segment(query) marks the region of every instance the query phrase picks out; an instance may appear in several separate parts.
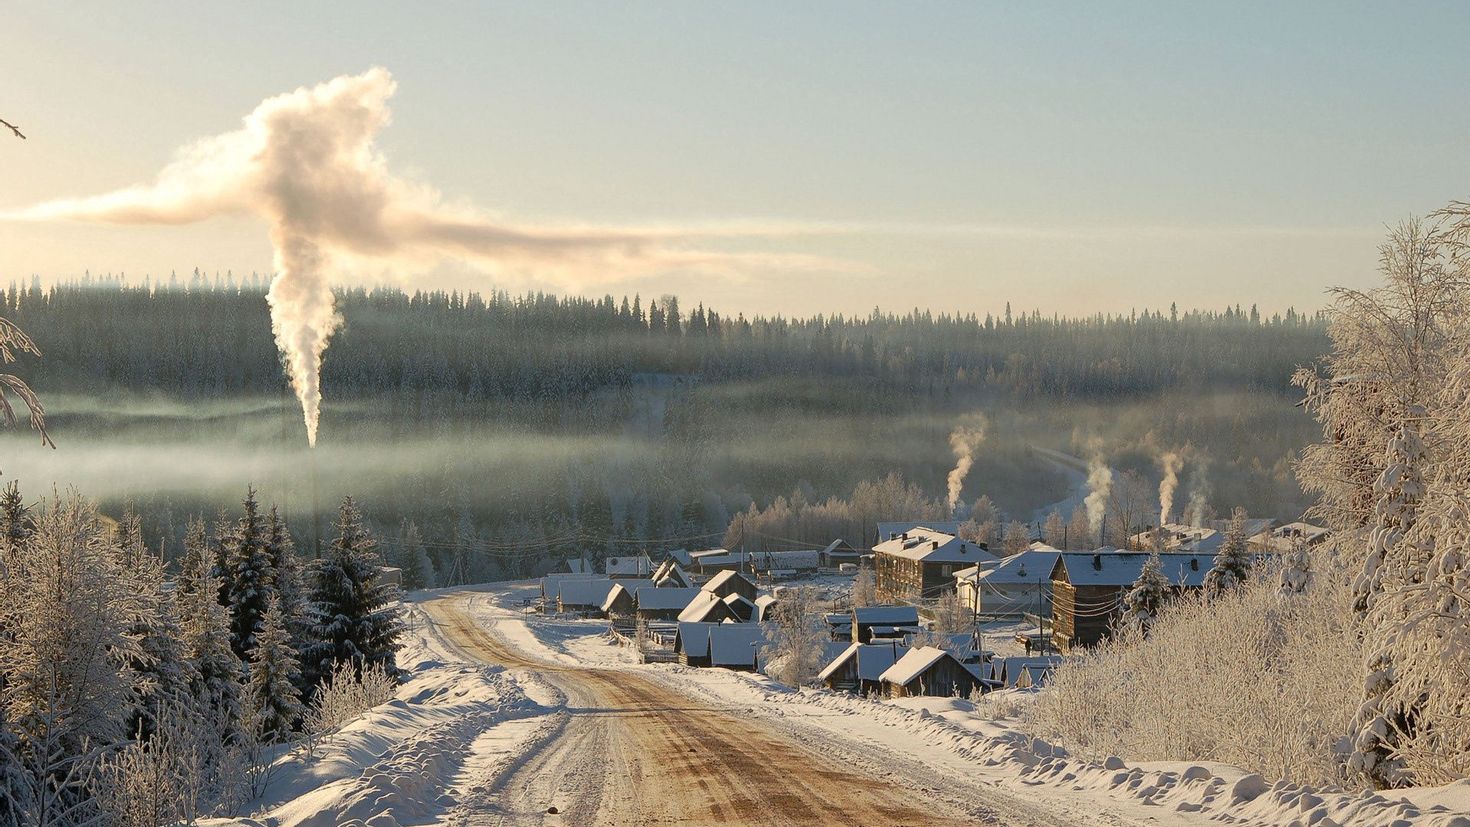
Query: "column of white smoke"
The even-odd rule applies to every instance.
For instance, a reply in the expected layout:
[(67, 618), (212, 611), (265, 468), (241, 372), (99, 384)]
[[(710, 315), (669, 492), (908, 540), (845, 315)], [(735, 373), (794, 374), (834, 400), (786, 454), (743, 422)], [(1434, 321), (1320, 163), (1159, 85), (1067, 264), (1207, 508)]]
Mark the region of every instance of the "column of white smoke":
[(952, 515), (959, 505), (964, 480), (973, 465), (975, 452), (983, 442), (986, 436), (989, 421), (982, 415), (973, 415), (971, 424), (963, 424), (956, 427), (951, 433), (949, 439), (951, 448), (956, 458), (956, 464), (947, 477), (948, 505)]
[(1172, 511), (1175, 494), (1179, 483), (1178, 474), (1182, 466), (1182, 458), (1178, 453), (1170, 451), (1162, 454), (1158, 459), (1163, 472), (1163, 477), (1159, 486), (1159, 497), (1160, 511), (1159, 526), (1167, 524)]
[(271, 311), (273, 332), (284, 359), (290, 381), (301, 405), (309, 446), (316, 443), (321, 404), (320, 373), (322, 358), (330, 337), (341, 324), (341, 318), (335, 309), (333, 295), (325, 274), (325, 262), (318, 247), (308, 239), (293, 235), (286, 228), (278, 227), (272, 233), (275, 244), (275, 263), (278, 273), (266, 295)]
[(1108, 503), (1113, 475), (1102, 454), (1100, 449), (1095, 448), (1089, 459), (1087, 484), (1090, 491), (1083, 502), (1088, 516), (1090, 532), (1101, 544), (1103, 540), (1101, 533)]

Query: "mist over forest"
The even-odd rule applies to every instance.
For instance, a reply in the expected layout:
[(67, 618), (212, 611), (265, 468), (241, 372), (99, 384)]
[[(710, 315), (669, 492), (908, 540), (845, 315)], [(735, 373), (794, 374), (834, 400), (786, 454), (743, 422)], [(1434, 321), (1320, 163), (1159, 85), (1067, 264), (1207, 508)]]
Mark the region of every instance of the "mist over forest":
[[(33, 499), (73, 484), (113, 514), (133, 505), (150, 539), (176, 554), (187, 516), (235, 509), (249, 484), (282, 509), (299, 541), (310, 547), (316, 519), (347, 493), (357, 497), (391, 549), (404, 519), (413, 521), (442, 569), (456, 553), (471, 561), (470, 579), (527, 573), (567, 554), (601, 555), (638, 548), (718, 546), (742, 511), (778, 500), (811, 502), (850, 497), (863, 482), (901, 483), (945, 509), (946, 479), (956, 462), (949, 435), (965, 419), (982, 413), (988, 425), (960, 489), (960, 512), (983, 494), (1010, 520), (1034, 520), (1075, 493), (1078, 471), (1033, 447), (1102, 462), (1157, 486), (1165, 452), (1183, 454), (1179, 496), (1224, 515), (1237, 504), (1262, 517), (1295, 518), (1307, 503), (1292, 475), (1291, 458), (1316, 435), (1288, 377), (1327, 350), (1326, 324), (1318, 315), (1263, 316), (1247, 305), (1214, 311), (1152, 310), (1121, 317), (1062, 318), (1033, 311), (987, 316), (875, 311), (867, 317), (731, 317), (669, 297), (572, 298), (352, 289), (337, 294), (344, 324), (324, 356), (321, 442), (308, 451), (299, 408), (280, 365), (261, 278), (206, 278), (139, 286), (93, 277), (49, 288), (10, 286), (1, 312), (34, 336), (44, 355), (18, 366), (45, 402), (56, 452), (26, 445), (18, 433), (1, 469)], [(787, 548), (809, 538), (748, 536), (749, 544)]]

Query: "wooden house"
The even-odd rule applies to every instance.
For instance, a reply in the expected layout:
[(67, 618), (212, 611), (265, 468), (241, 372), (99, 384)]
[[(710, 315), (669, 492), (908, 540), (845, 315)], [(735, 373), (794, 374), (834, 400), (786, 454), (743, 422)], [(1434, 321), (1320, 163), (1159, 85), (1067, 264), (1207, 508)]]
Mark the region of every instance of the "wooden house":
[(735, 622), (742, 622), (728, 603), (722, 598), (710, 592), (701, 590), (676, 617), (681, 622), (695, 622), (718, 623), (726, 621)]
[(610, 557), (605, 560), (605, 572), (609, 578), (618, 579), (647, 579), (653, 573), (654, 565), (648, 556), (641, 554), (628, 556)]
[(702, 667), (710, 665), (709, 645), (710, 641), (709, 629), (722, 624), (698, 622), (680, 622), (676, 630), (673, 648), (678, 662), (687, 666)]
[(602, 613), (607, 617), (616, 619), (629, 617), (634, 613), (635, 607), (634, 595), (620, 583), (615, 583), (609, 591), (601, 607)]
[(870, 606), (851, 609), (850, 620), (851, 640), (856, 643), (869, 643), (877, 639), (901, 639), (906, 635), (922, 631), (919, 618), (918, 608), (913, 606)]
[(991, 617), (1018, 617), (1027, 613), (1045, 616), (1050, 613), (1051, 593), (1051, 573), (1059, 551), (1048, 548), (1033, 548), (1002, 559), (994, 565), (972, 567), (954, 572), (956, 588), (962, 604), (973, 613)]
[(984, 567), (998, 563), (999, 559), (982, 545), (960, 539), (956, 536), (920, 526), (874, 546), (875, 590), (880, 601), (914, 600), (937, 597), (955, 587), (954, 575), (957, 571), (977, 565)]
[(694, 588), (662, 588), (645, 585), (638, 587), (633, 594), (636, 616), (639, 621), (665, 621), (676, 620), (682, 611), (701, 594), (701, 590)]
[(921, 696), (968, 697), (978, 689), (983, 693), (995, 687), (945, 650), (934, 647), (921, 647), (908, 651), (879, 676), (883, 694), (891, 698)]
[(851, 643), (816, 676), (829, 690), (868, 695), (881, 692), (880, 676), (910, 649), (906, 646), (895, 641), (881, 644), (867, 644)]
[(861, 553), (844, 540), (838, 539), (833, 541), (820, 552), (819, 557), (820, 568), (835, 569), (845, 563), (856, 565), (860, 562)]
[(758, 592), (755, 583), (738, 572), (727, 570), (718, 573), (703, 585), (703, 590), (716, 595), (722, 599), (732, 594), (738, 594), (752, 602), (756, 599)]
[(744, 671), (756, 671), (760, 661), (760, 652), (766, 641), (765, 635), (766, 629), (762, 624), (752, 623), (721, 624), (710, 627), (708, 631), (709, 666)]
[[(1052, 640), (1061, 652), (1093, 646), (1107, 636), (1114, 620), (1121, 612), (1123, 598), (1141, 573), (1150, 552), (1124, 552), (1107, 550), (1095, 552), (1060, 553), (1052, 569)], [(1201, 588), (1206, 574), (1213, 565), (1213, 556), (1208, 554), (1176, 553), (1161, 553), (1162, 573), (1177, 591)]]
[(610, 578), (596, 578), (594, 579), (570, 579), (562, 580), (558, 583), (557, 602), (557, 611), (564, 613), (600, 614), (604, 603), (615, 584)]

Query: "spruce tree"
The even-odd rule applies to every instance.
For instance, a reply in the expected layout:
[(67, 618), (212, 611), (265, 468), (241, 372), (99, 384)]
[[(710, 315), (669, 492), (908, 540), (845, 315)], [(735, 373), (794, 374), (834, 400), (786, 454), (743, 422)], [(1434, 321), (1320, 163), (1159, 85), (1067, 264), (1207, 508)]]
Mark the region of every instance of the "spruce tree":
[(183, 553), (179, 560), (179, 573), (175, 580), (175, 595), (181, 603), (204, 587), (204, 582), (214, 576), (215, 556), (207, 535), (204, 522), (198, 516), (187, 520), (183, 541)]
[(1246, 524), (1247, 514), (1243, 508), (1237, 506), (1233, 511), (1231, 520), (1221, 547), (1215, 558), (1212, 568), (1207, 572), (1203, 586), (1208, 595), (1217, 596), (1240, 587), (1247, 581), (1252, 563), (1251, 557), (1247, 550)]
[(1146, 635), (1151, 628), (1169, 595), (1170, 584), (1162, 572), (1162, 563), (1158, 553), (1149, 554), (1139, 576), (1124, 597), (1122, 623)]
[(134, 559), (130, 568), (120, 568), (122, 581), (140, 600), (129, 622), (128, 634), (137, 642), (139, 652), (128, 660), (134, 676), (135, 709), (129, 721), (128, 735), (148, 736), (157, 730), (160, 714), (188, 696), (191, 684), (195, 677), (193, 664), (185, 657), (183, 638), (174, 597), (164, 590), (164, 564), (161, 559), (135, 550), (119, 549), (121, 556)]
[(230, 574), (228, 601), (230, 611), (232, 648), (241, 661), (247, 661), (266, 608), (274, 592), (275, 578), (267, 543), (266, 526), (260, 515), (254, 489), (250, 488), (244, 501), (244, 514), (223, 542), (225, 565)]
[(5, 565), (22, 547), (33, 531), (34, 525), (29, 509), (25, 504), (17, 482), (11, 480), (0, 493), (0, 565)]
[(287, 620), (279, 599), (272, 596), (265, 612), (251, 657), (247, 698), (256, 736), (266, 743), (276, 743), (287, 739), (303, 714), (299, 685), (301, 674), (297, 653), (291, 643)]
[(398, 548), (393, 558), (394, 562), (402, 571), (402, 586), (405, 591), (432, 588), (436, 582), (433, 567), (424, 545), (418, 526), (411, 520), (406, 519), (401, 522)]
[(217, 579), (210, 573), (201, 583), (202, 588), (182, 601), (180, 608), (185, 655), (193, 667), (191, 678), (191, 693), (202, 711), (212, 716), (223, 732), (226, 744), (238, 742), (240, 736), (241, 704), (243, 665), (231, 648), (229, 616), (227, 609), (211, 596), (219, 591)]
[(395, 605), (398, 595), (394, 585), (383, 582), (373, 539), (364, 528), (356, 506), (351, 497), (346, 497), (341, 505), (334, 539), (321, 560), (315, 561), (310, 571), (313, 641), (302, 658), (302, 666), (313, 686), (329, 675), (337, 664), (350, 662), (359, 668), (381, 664), (391, 672), (396, 672), (395, 655), (401, 630), (400, 609)]

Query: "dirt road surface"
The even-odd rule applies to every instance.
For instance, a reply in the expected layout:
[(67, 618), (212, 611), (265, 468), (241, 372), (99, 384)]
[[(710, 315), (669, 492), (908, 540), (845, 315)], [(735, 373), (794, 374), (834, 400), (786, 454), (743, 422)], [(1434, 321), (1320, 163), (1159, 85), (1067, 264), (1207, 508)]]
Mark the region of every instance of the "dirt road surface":
[(565, 694), (566, 707), (527, 758), (488, 783), (476, 810), (461, 817), (465, 824), (512, 825), (816, 825), (881, 827), (1048, 823), (1047, 819), (1019, 818), (973, 807), (966, 812), (908, 786), (872, 776), (835, 756), (766, 725), (757, 718), (696, 701), (635, 671), (566, 666), (532, 659), (476, 625), (463, 609), (464, 593), (452, 593), (422, 605), (443, 639), (467, 658), (527, 671)]

